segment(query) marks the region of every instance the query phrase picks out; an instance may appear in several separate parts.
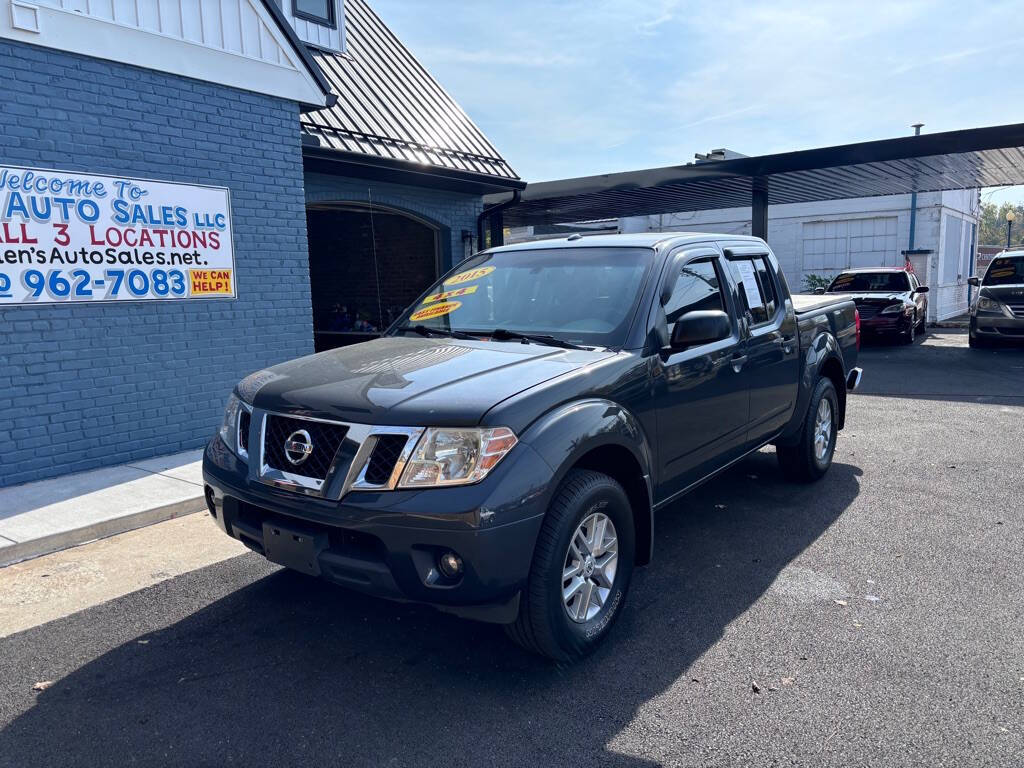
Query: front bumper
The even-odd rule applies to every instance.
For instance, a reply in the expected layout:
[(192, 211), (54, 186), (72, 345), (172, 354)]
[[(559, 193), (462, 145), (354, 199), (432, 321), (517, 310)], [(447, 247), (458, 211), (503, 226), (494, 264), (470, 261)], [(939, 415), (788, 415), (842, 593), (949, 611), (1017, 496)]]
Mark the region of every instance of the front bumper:
[[(529, 445), (520, 443), (488, 477), (476, 485), (422, 490), (352, 491), (339, 501), (306, 496), (249, 479), (248, 466), (215, 437), (204, 452), (203, 471), (208, 509), (222, 531), (271, 559), (282, 563), (268, 537), (280, 534), (312, 539), (315, 550), (309, 563), (300, 563), (300, 569), (335, 583), (382, 598), (425, 603), (446, 611), (481, 620), (507, 624), (516, 618), (520, 590), (525, 586), (547, 501), (552, 470)], [(446, 578), (437, 566), (441, 554), (454, 551), (463, 562), (463, 572), (456, 578)]]
[(903, 334), (909, 332), (912, 322), (912, 316), (901, 313), (894, 315), (876, 315), (868, 319), (862, 319), (861, 326), (863, 333), (882, 335), (895, 334)]
[(972, 315), (970, 321), (970, 332), (972, 336), (990, 339), (1002, 339), (1024, 341), (1024, 317), (1010, 318), (1000, 314), (984, 314), (979, 312)]

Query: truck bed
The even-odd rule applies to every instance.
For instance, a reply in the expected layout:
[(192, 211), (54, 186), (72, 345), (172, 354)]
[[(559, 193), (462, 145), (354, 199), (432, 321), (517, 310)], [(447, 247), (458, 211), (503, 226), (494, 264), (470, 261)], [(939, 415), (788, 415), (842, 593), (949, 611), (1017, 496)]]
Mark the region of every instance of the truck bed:
[(792, 294), (791, 297), (796, 314), (799, 315), (824, 308), (824, 307), (849, 301), (848, 297), (841, 295)]

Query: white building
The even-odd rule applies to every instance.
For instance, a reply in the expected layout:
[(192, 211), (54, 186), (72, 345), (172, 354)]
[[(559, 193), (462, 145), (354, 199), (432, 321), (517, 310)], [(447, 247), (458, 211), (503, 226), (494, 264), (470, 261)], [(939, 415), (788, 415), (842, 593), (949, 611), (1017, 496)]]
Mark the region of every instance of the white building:
[[(805, 290), (809, 274), (830, 278), (847, 267), (902, 266), (910, 249), (911, 194), (772, 205), (769, 212), (768, 242), (779, 259), (794, 293)], [(979, 189), (953, 191), (922, 193), (917, 196), (914, 244), (910, 260), (922, 283), (931, 287), (928, 322), (943, 320), (968, 311), (967, 280), (972, 270), (980, 213)], [(575, 230), (607, 232), (686, 231), (751, 234), (751, 208), (745, 207), (637, 216), (556, 227), (511, 229), (506, 242), (553, 237)]]

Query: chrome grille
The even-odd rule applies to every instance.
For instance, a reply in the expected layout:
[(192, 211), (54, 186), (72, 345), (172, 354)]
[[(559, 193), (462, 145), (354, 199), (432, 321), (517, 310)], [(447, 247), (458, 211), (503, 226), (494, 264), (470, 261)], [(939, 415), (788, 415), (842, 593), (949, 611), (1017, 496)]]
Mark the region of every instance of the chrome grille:
[[(260, 460), (255, 477), (261, 482), (295, 492), (339, 500), (350, 491), (376, 491), (393, 489), (424, 429), (419, 427), (374, 426), (299, 417), (257, 410), (251, 414), (260, 441), (257, 447)], [(285, 443), (297, 431), (305, 431), (313, 448), (306, 460), (294, 465), (285, 454)]]
[(1007, 302), (1006, 305), (1010, 310), (1014, 317), (1019, 318), (1024, 318), (1024, 302), (1015, 302), (1011, 303)]
[[(269, 413), (265, 426), (264, 435), (264, 464), (273, 469), (301, 475), (321, 481), (325, 480), (348, 429), (347, 425), (287, 417)], [(298, 465), (289, 460), (285, 454), (285, 444), (291, 435), (302, 430), (309, 434), (312, 445), (312, 452)]]
[(365, 483), (382, 486), (387, 484), (400, 458), (408, 440), (405, 435), (391, 434), (379, 436), (369, 459), (364, 476)]
[(249, 438), (249, 434), (251, 423), (251, 413), (247, 406), (243, 406), (239, 417), (238, 430), (238, 447), (244, 458), (248, 458)]
[(882, 307), (871, 304), (860, 304), (856, 306), (862, 320), (869, 319), (877, 315)]

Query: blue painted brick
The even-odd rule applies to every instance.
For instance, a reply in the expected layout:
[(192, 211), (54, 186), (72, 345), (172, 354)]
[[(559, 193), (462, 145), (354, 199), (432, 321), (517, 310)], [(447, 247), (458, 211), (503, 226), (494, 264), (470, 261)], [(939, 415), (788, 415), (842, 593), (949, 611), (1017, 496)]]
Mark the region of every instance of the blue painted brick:
[(227, 394), (235, 383), (250, 372), (313, 351), (298, 107), (296, 103), (5, 40), (0, 46), (0, 74), (4, 81), (34, 86), (0, 112), (0, 144), (4, 163), (220, 186), (231, 188), (239, 298), (233, 301), (154, 302), (0, 308), (0, 403), (11, 403), (0, 412), (0, 487), (200, 446), (215, 429)]

